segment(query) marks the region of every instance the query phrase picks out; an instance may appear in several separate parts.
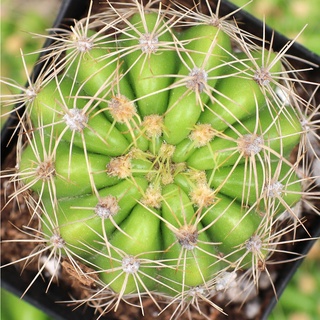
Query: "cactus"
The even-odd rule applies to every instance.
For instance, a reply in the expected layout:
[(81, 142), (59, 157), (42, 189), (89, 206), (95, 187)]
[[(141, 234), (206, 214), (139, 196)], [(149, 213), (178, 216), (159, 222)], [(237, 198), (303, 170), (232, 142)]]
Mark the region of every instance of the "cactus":
[[(16, 190), (9, 198), (9, 202), (31, 189), (26, 200), (39, 226), (34, 241), (44, 245), (25, 259), (42, 256), (49, 250), (49, 256), (42, 263), (37, 276), (41, 274), (52, 259), (57, 260), (51, 280), (58, 275), (61, 262), (66, 259), (79, 277), (89, 279), (96, 287), (84, 301), (105, 313), (111, 309), (117, 309), (120, 302), (138, 298), (138, 306), (143, 310), (143, 299), (148, 296), (160, 310), (162, 300), (177, 306), (171, 318), (177, 318), (192, 305), (202, 314), (199, 302), (204, 301), (223, 313), (223, 307), (210, 300), (230, 288), (235, 277), (246, 284), (245, 295), (259, 286), (259, 279), (263, 273), (272, 281), (267, 265), (282, 242), (281, 236), (305, 224), (297, 208), (318, 195), (311, 186), (315, 178), (305, 157), (310, 150), (306, 141), (318, 124), (304, 115), (315, 112), (311, 101), (302, 100), (295, 88), (304, 84), (295, 76), (299, 71), (290, 69), (285, 56), (287, 48), (277, 53), (254, 44), (251, 35), (244, 32), (235, 24), (212, 13), (208, 16), (179, 4), (175, 9), (153, 1), (143, 5), (134, 0), (131, 4), (119, 6), (109, 3), (104, 12), (76, 21), (71, 29), (50, 36), (56, 40), (43, 58), (45, 66), (35, 83), (16, 98), (25, 108), (19, 127), (21, 138), (17, 146), (17, 172), (8, 174)], [(289, 222), (285, 228), (282, 222), (285, 218)], [(15, 101), (14, 97), (6, 98), (10, 102)]]

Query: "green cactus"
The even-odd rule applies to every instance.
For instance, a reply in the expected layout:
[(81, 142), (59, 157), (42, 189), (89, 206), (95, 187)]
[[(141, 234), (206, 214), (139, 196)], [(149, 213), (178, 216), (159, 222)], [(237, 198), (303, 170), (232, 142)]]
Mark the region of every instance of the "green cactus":
[[(13, 179), (18, 186), (12, 198), (29, 189), (36, 193), (29, 201), (33, 213), (39, 220), (40, 238), (55, 258), (67, 257), (79, 275), (97, 281), (98, 288), (88, 299), (88, 303), (102, 296), (115, 297), (115, 310), (121, 300), (146, 296), (151, 297), (155, 304), (164, 299), (170, 304), (180, 302), (174, 316), (178, 317), (187, 305), (197, 306), (198, 299), (208, 300), (220, 290), (228, 289), (228, 277), (239, 272), (251, 279), (249, 286), (258, 286), (260, 273), (267, 270), (267, 263), (287, 229), (277, 230), (284, 212), (289, 213), (294, 225), (303, 224), (293, 208), (307, 198), (303, 182), (312, 180), (306, 167), (301, 165), (303, 154), (299, 153), (292, 162), (290, 157), (295, 147), (304, 144), (305, 129), (301, 121), (302, 112), (293, 89), (295, 79), (289, 80), (284, 56), (246, 42), (249, 36), (235, 25), (224, 20), (209, 24), (210, 18), (194, 11), (177, 10), (150, 3), (145, 7), (135, 0), (132, 6), (117, 9), (112, 6), (104, 13), (76, 22), (72, 29), (56, 39), (41, 82), (30, 99), (25, 96), (25, 112), (20, 126), (27, 143), (18, 145), (18, 170)], [(277, 90), (289, 95), (294, 101), (288, 105), (278, 97)], [(78, 261), (90, 267), (93, 271), (85, 273)], [(200, 19), (197, 26), (192, 19)], [(221, 306), (212, 305), (222, 312)]]

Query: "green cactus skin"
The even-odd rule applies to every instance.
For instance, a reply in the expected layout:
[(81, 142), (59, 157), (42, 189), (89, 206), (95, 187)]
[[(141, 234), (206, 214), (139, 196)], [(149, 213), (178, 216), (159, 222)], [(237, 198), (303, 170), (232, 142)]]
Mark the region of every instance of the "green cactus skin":
[(216, 27), (200, 25), (189, 29), (182, 35), (182, 40), (189, 40), (185, 47), (186, 50), (190, 50), (190, 53), (182, 56), (183, 62), (178, 72), (178, 76), (190, 76), (194, 72), (197, 79), (195, 84), (187, 82), (186, 85), (175, 88), (170, 91), (170, 98), (168, 104), (168, 109), (165, 115), (164, 122), (166, 130), (163, 138), (169, 143), (176, 145), (187, 137), (192, 127), (198, 120), (204, 105), (207, 103), (210, 97), (207, 93), (215, 84), (219, 75), (223, 73), (224, 62), (230, 59), (228, 55), (224, 50), (230, 50), (230, 41), (228, 37)]
[[(169, 92), (166, 88), (172, 83), (174, 79), (168, 75), (175, 74), (178, 56), (175, 50), (169, 50), (173, 45), (173, 37), (164, 21), (159, 20), (159, 15), (155, 13), (150, 13), (145, 15), (145, 23), (142, 23), (141, 15), (135, 15), (129, 20), (135, 28), (126, 32), (121, 38), (124, 47), (128, 49), (128, 53), (123, 57), (129, 67), (129, 80), (137, 97), (145, 97), (137, 101), (139, 113), (142, 117), (152, 114), (162, 114), (166, 111)], [(137, 47), (136, 51), (131, 49)], [(142, 46), (147, 42), (147, 46)], [(155, 91), (159, 93), (154, 95)]]
[[(60, 235), (77, 255), (94, 263), (99, 270), (111, 270), (101, 273), (101, 278), (112, 290), (126, 294), (143, 290), (157, 290), (158, 285), (155, 279), (159, 276), (165, 288), (172, 287), (173, 292), (200, 285), (211, 279), (219, 270), (219, 252), (227, 256), (230, 262), (236, 262), (242, 253), (232, 254), (236, 247), (244, 243), (252, 236), (263, 219), (253, 210), (247, 213), (244, 206), (256, 206), (258, 210), (263, 210), (263, 191), (269, 161), (287, 156), (299, 141), (301, 128), (293, 109), (288, 108), (287, 113), (277, 111), (277, 107), (266, 106), (268, 99), (253, 78), (241, 79), (240, 75), (234, 75), (230, 68), (239, 72), (246, 69), (242, 62), (232, 62), (230, 67), (226, 63), (231, 61), (229, 37), (218, 28), (204, 25), (191, 27), (181, 34), (179, 40), (184, 49), (177, 53), (174, 48), (161, 51), (161, 43), (172, 44), (173, 40), (170, 28), (158, 38), (153, 52), (146, 53), (134, 44), (138, 36), (143, 37), (146, 26), (150, 31), (165, 26), (165, 21), (158, 22), (156, 13), (145, 14), (145, 23), (141, 25), (141, 15), (135, 14), (130, 21), (135, 31), (122, 34), (120, 40), (129, 51), (123, 54), (124, 63), (114, 59), (116, 46), (108, 51), (95, 47), (80, 59), (75, 59), (67, 70), (68, 76), (59, 79), (60, 87), (56, 89), (57, 82), (54, 78), (37, 96), (32, 109), (31, 118), (35, 123), (40, 116), (44, 125), (52, 126), (50, 133), (61, 141), (55, 150), (55, 176), (53, 180), (57, 190), (58, 205), (52, 208), (48, 187), (42, 187), (42, 181), (31, 186), (35, 192), (45, 188), (42, 197), (49, 219), (57, 219)], [(139, 123), (144, 117), (163, 114), (163, 139), (156, 151), (148, 153), (144, 144), (134, 143), (119, 124), (112, 108), (110, 101), (117, 95), (123, 96), (123, 100), (134, 98), (138, 106), (128, 118), (126, 126), (135, 115), (137, 123), (133, 127), (134, 132), (144, 132)], [(167, 268), (133, 271), (126, 274), (121, 268), (121, 252), (131, 256), (140, 256), (144, 259), (166, 261)], [(292, 168), (283, 164), (279, 177), (289, 195), (282, 199), (290, 207), (299, 201), (300, 184), (295, 182), (295, 174), (285, 177)], [(62, 119), (61, 113), (80, 107), (88, 119), (82, 126), (69, 131)], [(200, 147), (198, 142), (188, 137), (198, 120), (213, 129), (212, 140)], [(181, 78), (190, 79), (189, 71), (195, 68), (208, 72), (207, 79), (200, 79), (195, 88), (188, 89), (189, 83), (175, 87)], [(100, 106), (103, 113), (94, 112), (95, 104), (86, 101), (86, 93), (96, 98), (102, 87), (109, 92)], [(152, 199), (145, 194), (148, 184), (159, 188), (160, 201), (153, 208), (147, 205)], [(245, 173), (244, 162), (256, 153), (255, 148), (263, 155), (256, 161), (252, 177)], [(21, 172), (37, 161), (30, 147), (22, 155)], [(114, 92), (104, 83), (115, 74), (120, 65), (122, 74)], [(258, 143), (242, 147), (241, 139), (250, 134), (262, 138)], [(185, 176), (189, 168), (207, 177), (204, 181), (191, 180)], [(102, 200), (113, 195), (117, 209), (112, 213), (111, 203)], [(145, 274), (138, 286), (134, 279), (134, 274), (139, 271)], [(95, 210), (100, 205), (110, 213), (102, 217)], [(286, 210), (285, 206), (279, 204), (274, 215)], [(176, 81), (167, 75), (174, 72), (178, 65)], [(219, 100), (212, 99), (210, 91), (214, 88)], [(68, 165), (60, 172), (60, 160)], [(229, 72), (231, 76), (217, 80), (220, 76)], [(45, 135), (45, 148), (49, 147), (49, 138)], [(90, 253), (103, 249), (104, 254)], [(262, 57), (255, 53), (258, 60)], [(80, 245), (85, 244), (85, 251)]]

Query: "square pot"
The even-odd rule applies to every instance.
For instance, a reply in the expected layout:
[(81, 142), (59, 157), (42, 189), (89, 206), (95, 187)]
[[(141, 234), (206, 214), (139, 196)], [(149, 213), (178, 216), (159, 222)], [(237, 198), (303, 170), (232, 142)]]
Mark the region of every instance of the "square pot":
[[(52, 284), (48, 292), (44, 294), (47, 288), (47, 284), (40, 279), (36, 280), (24, 296), (25, 299), (44, 311), (55, 319), (73, 319), (82, 318), (88, 320), (94, 319), (98, 316), (94, 314), (94, 310), (84, 306), (76, 308), (57, 303), (57, 301), (69, 300), (68, 287), (61, 283), (58, 285)], [(220, 15), (224, 16), (231, 13), (230, 19), (235, 19), (242, 29), (251, 33), (260, 38), (264, 38), (267, 42), (272, 41), (272, 50), (279, 51), (290, 41), (286, 37), (266, 26), (259, 20), (242, 10), (237, 11), (237, 7), (227, 1), (221, 1), (220, 6)], [(304, 61), (308, 61), (316, 65), (320, 65), (320, 57), (305, 48), (297, 43), (295, 43), (289, 48), (287, 53), (300, 59), (289, 59), (290, 63), (297, 69), (306, 70), (301, 72), (301, 75), (305, 80), (318, 83), (320, 82), (320, 73), (319, 68), (315, 67), (311, 69), (309, 64)], [(62, 4), (60, 11), (53, 26), (66, 28), (72, 24), (72, 20), (85, 16), (89, 6), (89, 1), (65, 0)], [(14, 148), (17, 141), (17, 136), (12, 134), (19, 120), (17, 116), (13, 114), (6, 123), (1, 133), (1, 157), (3, 168), (11, 165), (10, 161), (14, 158)], [(2, 281), (2, 286), (19, 296), (23, 293), (30, 283), (31, 272), (24, 272), (21, 277), (19, 270), (13, 266), (3, 268), (1, 273)], [(303, 260), (299, 259), (285, 264), (277, 270), (277, 277), (274, 283), (278, 298)], [(278, 300), (270, 288), (268, 290), (260, 292), (259, 298), (262, 303), (262, 309), (256, 319), (266, 320)], [(307, 220), (306, 225), (311, 237), (315, 238), (320, 236), (320, 216), (306, 214)], [(297, 243), (293, 249), (297, 254), (306, 255), (312, 246), (314, 241), (310, 240)], [(41, 64), (34, 68), (31, 78), (36, 79), (41, 69)], [(300, 227), (297, 232), (297, 237), (306, 238), (305, 231)], [(320, 104), (320, 89), (314, 95), (316, 104)], [(118, 319), (116, 314), (110, 313), (105, 317), (108, 319)], [(210, 1), (214, 12), (217, 2), (216, 0)], [(52, 41), (48, 40), (43, 46), (48, 47)], [(320, 201), (318, 200), (315, 205), (320, 209)], [(306, 86), (306, 90), (312, 90), (313, 86)], [(20, 116), (23, 112), (23, 108), (19, 108)]]

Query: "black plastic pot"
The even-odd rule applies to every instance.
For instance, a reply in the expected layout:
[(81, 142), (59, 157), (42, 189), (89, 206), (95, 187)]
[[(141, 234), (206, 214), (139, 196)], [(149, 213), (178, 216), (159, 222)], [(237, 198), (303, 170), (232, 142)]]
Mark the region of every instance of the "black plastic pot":
[[(61, 283), (60, 286), (51, 285), (49, 292), (45, 293), (47, 285), (39, 278), (28, 291), (24, 297), (25, 299), (36, 306), (55, 319), (67, 320), (80, 319), (92, 320), (97, 317), (92, 309), (83, 307), (75, 309), (65, 304), (57, 303), (57, 301), (70, 300), (67, 291)], [(240, 23), (242, 28), (258, 37), (262, 38), (264, 29), (265, 33), (264, 37), (268, 42), (273, 38), (273, 44), (272, 46), (275, 51), (279, 50), (288, 43), (289, 39), (268, 27), (263, 28), (263, 23), (246, 12), (241, 9), (230, 17)], [(90, 0), (64, 0), (53, 27), (67, 27), (71, 24), (73, 19), (77, 19), (85, 15), (89, 5)], [(19, 296), (23, 293), (30, 282), (28, 279), (28, 272), (24, 273), (22, 277), (16, 268), (13, 266), (2, 269), (1, 276), (1, 286)], [(17, 137), (11, 137), (18, 122), (18, 116), (12, 115), (6, 123), (1, 133), (1, 159), (3, 164), (14, 148)], [(307, 61), (320, 66), (320, 57), (297, 43), (293, 43), (287, 53), (301, 60), (293, 59), (290, 61), (295, 68), (300, 69), (305, 69), (311, 66), (303, 61)], [(279, 272), (275, 285), (278, 298), (281, 294), (297, 269), (303, 260), (301, 259), (290, 263), (286, 263)], [(262, 294), (261, 299), (267, 299), (263, 305), (262, 316), (258, 319), (265, 320), (268, 316), (277, 302), (273, 292), (269, 294)], [(308, 216), (308, 222), (307, 227), (312, 237), (320, 237), (320, 216)], [(320, 72), (319, 68), (315, 67), (313, 69), (303, 72), (302, 75), (306, 80), (320, 83)], [(306, 255), (315, 241), (305, 241), (296, 244), (294, 250), (302, 255)], [(220, 15), (223, 16), (235, 11), (238, 8), (230, 2), (221, 0)], [(31, 78), (35, 79), (38, 75), (42, 65), (37, 65), (32, 74)], [(320, 104), (320, 89), (315, 95), (316, 103)], [(306, 236), (303, 230), (298, 230), (298, 235), (305, 238)], [(107, 314), (107, 319), (114, 319), (113, 313)], [(212, 5), (214, 8), (218, 0), (211, 0)], [(50, 43), (50, 39), (44, 45), (46, 48)], [(24, 109), (20, 109), (21, 114)]]

